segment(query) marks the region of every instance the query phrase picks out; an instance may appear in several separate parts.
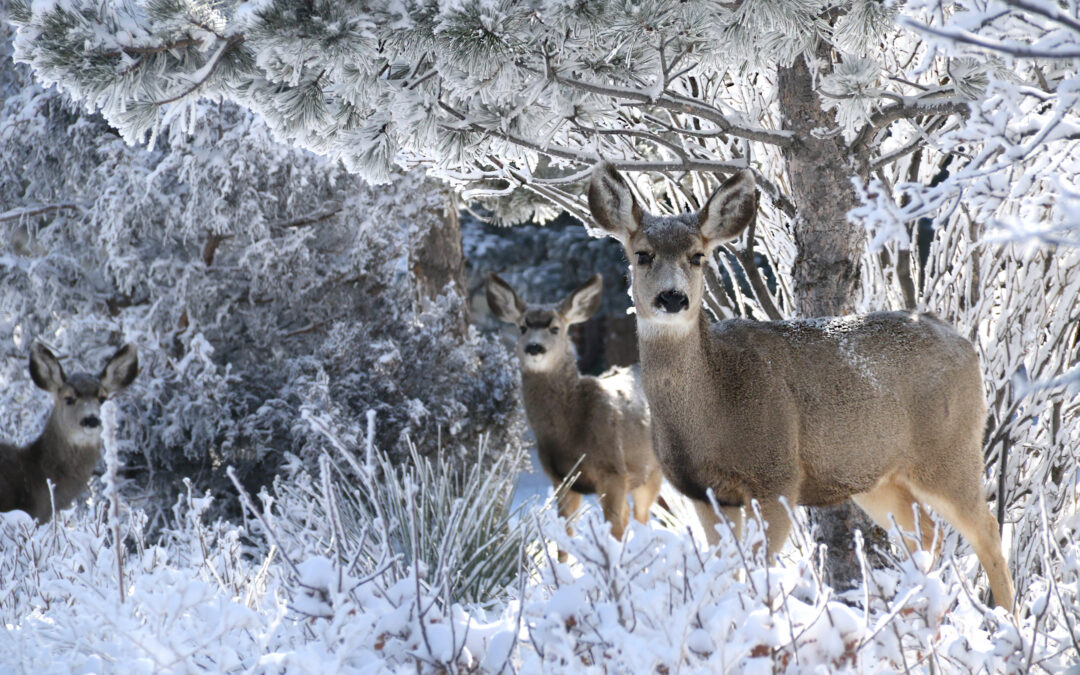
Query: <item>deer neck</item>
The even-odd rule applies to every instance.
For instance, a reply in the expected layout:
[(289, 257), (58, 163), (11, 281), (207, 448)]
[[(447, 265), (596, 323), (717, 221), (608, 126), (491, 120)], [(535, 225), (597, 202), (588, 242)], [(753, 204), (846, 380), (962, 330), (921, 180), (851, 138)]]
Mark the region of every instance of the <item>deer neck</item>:
[(577, 390), (582, 378), (579, 372), (572, 352), (568, 349), (551, 369), (540, 371), (522, 370), (522, 395), (526, 413), (530, 425), (536, 435), (558, 434), (559, 430), (572, 427), (571, 418), (576, 416), (579, 407), (575, 403)]
[(85, 487), (100, 456), (100, 441), (96, 440), (85, 443), (73, 442), (64, 432), (54, 416), (50, 416), (42, 435), (32, 444), (29, 450), (30, 457), (35, 458), (44, 476), (56, 484), (58, 507), (61, 493), (66, 495), (73, 489), (76, 493)]
[(700, 396), (711, 390), (709, 372), (709, 323), (703, 312), (699, 312), (696, 322), (684, 330), (672, 330), (658, 328), (638, 318), (639, 351), (640, 355), (643, 387), (651, 407), (656, 408), (661, 401), (669, 401), (673, 406), (692, 405), (695, 401), (700, 403)]

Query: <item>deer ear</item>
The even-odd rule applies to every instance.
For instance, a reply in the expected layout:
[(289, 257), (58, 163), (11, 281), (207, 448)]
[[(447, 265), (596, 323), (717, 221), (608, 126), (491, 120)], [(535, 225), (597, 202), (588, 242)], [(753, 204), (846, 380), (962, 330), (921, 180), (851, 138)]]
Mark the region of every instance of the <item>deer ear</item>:
[(138, 365), (137, 350), (134, 344), (128, 343), (121, 347), (106, 364), (99, 377), (103, 388), (110, 394), (117, 392), (127, 387), (135, 378), (138, 372)]
[(757, 203), (757, 193), (752, 172), (745, 168), (730, 178), (715, 191), (699, 214), (699, 228), (710, 249), (738, 237), (749, 224), (756, 213)]
[(643, 212), (629, 187), (610, 162), (602, 161), (593, 169), (588, 192), (588, 201), (591, 212), (597, 224), (610, 236), (626, 242), (640, 227)]
[(601, 304), (602, 296), (603, 281), (600, 274), (594, 274), (591, 278), (560, 303), (558, 310), (563, 317), (567, 324), (581, 323), (589, 319), (597, 310)]
[(511, 287), (500, 277), (494, 273), (489, 273), (486, 286), (486, 295), (489, 306), (494, 315), (500, 320), (507, 323), (518, 324), (522, 321), (526, 308), (525, 304)]
[(63, 385), (66, 380), (62, 367), (53, 353), (42, 344), (35, 342), (32, 346), (30, 355), (29, 366), (30, 375), (35, 384), (41, 389), (51, 393), (56, 393)]

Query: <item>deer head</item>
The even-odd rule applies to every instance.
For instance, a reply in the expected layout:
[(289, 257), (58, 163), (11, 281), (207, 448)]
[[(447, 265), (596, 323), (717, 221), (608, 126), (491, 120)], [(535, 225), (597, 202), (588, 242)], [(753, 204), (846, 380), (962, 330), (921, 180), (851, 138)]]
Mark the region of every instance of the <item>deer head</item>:
[(39, 343), (35, 343), (31, 350), (29, 370), (35, 385), (53, 395), (53, 410), (48, 424), (60, 432), (64, 439), (74, 445), (96, 445), (99, 440), (101, 423), (100, 412), (101, 406), (109, 396), (127, 387), (136, 377), (138, 370), (137, 350), (133, 344), (126, 344), (115, 353), (97, 376), (81, 372), (66, 377), (61, 365), (53, 353)]
[(757, 205), (757, 195), (753, 175), (749, 170), (742, 170), (730, 178), (713, 193), (700, 211), (672, 216), (653, 216), (641, 208), (629, 186), (608, 162), (600, 162), (593, 171), (588, 194), (590, 209), (598, 225), (608, 234), (622, 242), (630, 264), (633, 300), (639, 320), (647, 330), (684, 333), (697, 323), (704, 290), (703, 264), (718, 246), (739, 236), (753, 218)]
[(555, 306), (528, 306), (508, 284), (496, 274), (492, 273), (488, 275), (487, 292), (488, 304), (498, 319), (519, 327), (518, 354), (523, 370), (537, 372), (553, 370), (562, 358), (572, 354), (568, 329), (570, 325), (586, 321), (599, 307), (602, 297), (602, 278), (598, 273)]

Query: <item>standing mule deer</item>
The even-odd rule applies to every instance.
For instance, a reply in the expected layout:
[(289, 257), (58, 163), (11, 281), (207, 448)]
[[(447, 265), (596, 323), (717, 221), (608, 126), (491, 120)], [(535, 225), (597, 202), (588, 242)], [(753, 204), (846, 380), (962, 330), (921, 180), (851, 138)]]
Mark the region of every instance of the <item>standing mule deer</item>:
[(628, 368), (613, 369), (598, 377), (579, 375), (568, 329), (571, 324), (584, 322), (599, 308), (603, 278), (597, 274), (556, 306), (527, 306), (506, 282), (493, 273), (488, 275), (487, 301), (496, 318), (519, 327), (518, 354), (521, 365), (522, 392), (527, 419), (535, 435), (542, 468), (557, 488), (577, 465), (578, 477), (559, 500), (558, 514), (567, 519), (579, 509), (583, 494), (599, 494), (604, 517), (611, 525), (613, 537), (622, 538), (629, 519), (627, 493), (633, 496), (635, 518), (644, 524), (661, 487), (662, 475), (652, 448), (648, 410), (636, 379)]
[[(139, 370), (135, 345), (126, 344), (115, 353), (98, 376), (78, 372), (67, 378), (57, 358), (43, 345), (35, 343), (31, 349), (29, 368), (33, 383), (53, 396), (53, 407), (43, 433), (24, 449), (0, 442), (0, 512), (23, 510), (42, 523), (49, 522), (55, 510), (66, 508), (85, 488), (100, 457), (101, 429), (100, 408), (108, 396), (125, 388), (134, 380)], [(54, 486), (51, 496), (47, 481), (51, 481)]]
[(718, 188), (699, 212), (659, 218), (643, 211), (627, 184), (609, 163), (594, 168), (587, 198), (597, 225), (623, 243), (631, 268), (644, 389), (651, 409), (655, 449), (666, 477), (682, 493), (693, 499), (711, 544), (715, 544), (717, 516), (707, 500), (710, 488), (725, 516), (741, 528), (741, 508), (755, 498), (760, 504), (770, 556), (781, 549), (791, 526), (782, 498), (793, 504), (826, 506), (851, 498), (881, 526), (890, 530), (889, 516), (919, 540), (904, 540), (909, 547), (930, 547), (934, 533), (923, 504), (931, 506), (969, 541), (986, 571), (996, 603), (1011, 608), (1015, 589), (1002, 552), (997, 521), (987, 508), (982, 485), (982, 433), (987, 413), (978, 361), (972, 345), (932, 315), (903, 312), (880, 312), (857, 316), (762, 322), (734, 319), (710, 323), (702, 311), (703, 265), (718, 245), (737, 237), (755, 216), (757, 196), (752, 172), (742, 170)]

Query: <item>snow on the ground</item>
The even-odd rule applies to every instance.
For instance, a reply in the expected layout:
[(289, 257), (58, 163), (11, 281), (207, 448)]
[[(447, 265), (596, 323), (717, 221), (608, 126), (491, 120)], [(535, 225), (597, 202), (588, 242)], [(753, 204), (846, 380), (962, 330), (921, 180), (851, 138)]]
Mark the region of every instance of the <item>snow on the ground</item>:
[[(68, 511), (43, 528), (21, 513), (0, 514), (0, 615), (7, 630), (0, 640), (0, 670), (7, 672), (456, 672), (721, 673), (930, 671), (959, 672), (1023, 672), (1037, 665), (1052, 672), (1077, 660), (1059, 604), (1064, 597), (1043, 589), (1018, 627), (1007, 611), (986, 609), (949, 562), (929, 569), (927, 555), (904, 560), (895, 569), (876, 572), (869, 586), (840, 598), (824, 585), (806, 557), (768, 568), (755, 558), (754, 540), (738, 545), (727, 535), (713, 555), (682, 530), (633, 523), (626, 542), (612, 540), (596, 508), (581, 514), (572, 539), (549, 510), (536, 516), (548, 546), (537, 549), (520, 580), (501, 600), (484, 608), (449, 602), (443, 588), (418, 565), (399, 577), (338, 557), (331, 542), (322, 554), (251, 548), (256, 529), (201, 521), (205, 500), (190, 499), (176, 509), (178, 526), (153, 545), (145, 540), (138, 512), (130, 515), (126, 528), (130, 548), (124, 556), (125, 600), (118, 595), (116, 559), (99, 508)], [(571, 553), (570, 564), (555, 563), (556, 545)], [(1072, 546), (1068, 573), (1075, 586), (1077, 549)]]

